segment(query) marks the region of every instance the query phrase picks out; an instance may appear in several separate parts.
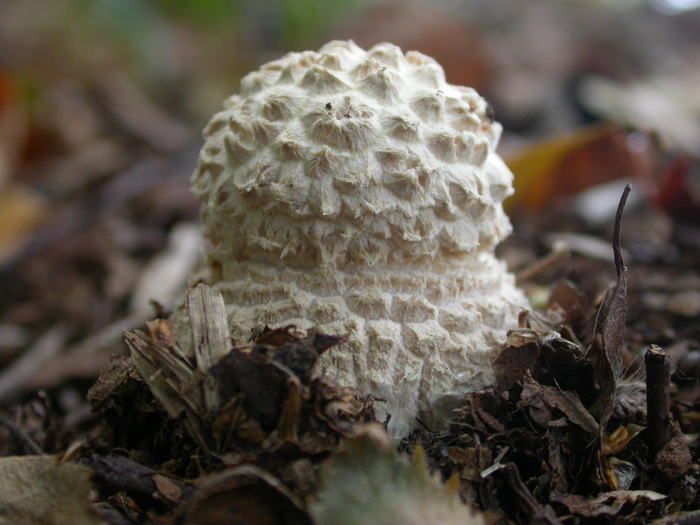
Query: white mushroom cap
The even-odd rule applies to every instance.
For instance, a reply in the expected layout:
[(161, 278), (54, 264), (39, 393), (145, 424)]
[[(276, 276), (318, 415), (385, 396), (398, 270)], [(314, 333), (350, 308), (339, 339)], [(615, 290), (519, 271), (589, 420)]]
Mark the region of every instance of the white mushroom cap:
[(323, 355), (318, 373), (386, 400), (380, 407), (392, 416), (388, 427), (398, 437), (415, 427), (417, 415), (427, 423), (442, 424), (463, 393), (482, 388), (494, 380), (490, 362), (526, 301), (503, 264), (494, 257), (493, 248), (512, 230), (500, 204), (512, 191), (512, 174), (494, 151), (502, 128), (491, 118), (489, 106), (473, 89), (447, 84), (441, 67), (431, 58), (384, 43), (365, 51), (351, 42), (330, 42), (318, 52), (291, 53), (242, 79), (240, 95), (230, 97), (204, 130), (206, 139), (193, 180), (193, 191), (202, 202), (203, 233), (211, 242), (208, 282), (224, 296), (234, 337), (245, 341), (259, 324), (277, 327), (295, 323), (301, 331), (315, 326), (325, 333), (350, 335), (348, 341)]

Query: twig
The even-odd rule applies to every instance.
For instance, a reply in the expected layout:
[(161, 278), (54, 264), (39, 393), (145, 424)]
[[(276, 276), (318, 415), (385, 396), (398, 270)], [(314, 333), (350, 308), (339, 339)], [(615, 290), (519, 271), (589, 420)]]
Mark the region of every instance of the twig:
[(543, 258), (539, 259), (529, 266), (519, 271), (516, 275), (516, 283), (521, 284), (534, 278), (544, 272), (557, 267), (570, 258), (571, 252), (568, 246), (564, 243), (556, 243), (553, 250)]
[(111, 352), (110, 346), (121, 341), (124, 329), (131, 329), (144, 323), (152, 314), (142, 309), (103, 328), (75, 345), (66, 347), (65, 343), (69, 335), (68, 330), (65, 326), (60, 325), (51, 329), (44, 334), (28, 349), (0, 374), (0, 402), (6, 402), (26, 392), (54, 386), (67, 378), (80, 378), (96, 376), (109, 359)]
[(659, 346), (652, 345), (645, 355), (647, 394), (647, 413), (648, 441), (654, 454), (670, 440), (670, 427), (669, 423), (670, 405), (671, 359)]
[(58, 325), (49, 330), (39, 338), (33, 346), (26, 351), (0, 374), (0, 401), (4, 401), (17, 394), (23, 385), (43, 363), (61, 351), (68, 336), (68, 330), (66, 326)]
[(124, 457), (114, 456), (101, 456), (94, 453), (81, 459), (80, 463), (91, 468), (94, 473), (94, 480), (100, 484), (108, 493), (125, 492), (136, 498), (144, 500), (154, 500), (171, 505), (177, 505), (187, 500), (193, 492), (191, 485), (179, 479), (167, 476)]
[(617, 209), (615, 221), (615, 226), (613, 234), (613, 248), (615, 260), (615, 264), (618, 280), (626, 270), (623, 259), (620, 244), (620, 237), (622, 217), (627, 200), (631, 190), (631, 185), (627, 184), (624, 189)]
[(499, 469), (502, 476), (513, 495), (518, 506), (527, 518), (529, 523), (540, 523), (544, 525), (561, 525), (561, 521), (557, 517), (552, 508), (548, 505), (544, 505), (538, 501), (522, 480), (516, 465), (512, 463), (508, 463)]
[(9, 432), (13, 440), (16, 440), (22, 447), (27, 454), (38, 455), (43, 455), (44, 453), (41, 449), (27, 433), (16, 424), (6, 417), (0, 415), (0, 425), (6, 428)]
[(125, 317), (121, 318), (102, 328), (98, 331), (90, 335), (80, 342), (68, 348), (66, 353), (92, 353), (121, 341), (125, 330), (131, 330), (143, 324), (152, 317), (153, 313), (150, 309), (140, 309), (130, 313)]

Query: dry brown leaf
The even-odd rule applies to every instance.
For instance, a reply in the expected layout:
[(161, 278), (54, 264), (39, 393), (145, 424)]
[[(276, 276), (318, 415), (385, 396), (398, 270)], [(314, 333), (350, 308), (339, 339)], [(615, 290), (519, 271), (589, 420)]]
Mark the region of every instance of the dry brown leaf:
[(540, 346), (538, 342), (530, 342), (520, 346), (508, 346), (501, 352), (494, 362), (494, 368), (497, 378), (497, 383), (494, 389), (494, 394), (499, 395), (508, 390), (519, 380), (523, 378), (524, 375), (535, 363), (540, 354)]
[(521, 400), (518, 405), (529, 410), (531, 415), (542, 428), (546, 428), (553, 418), (553, 410), (560, 412), (565, 416), (568, 421), (591, 434), (595, 434), (598, 430), (598, 425), (595, 420), (582, 404), (576, 393), (559, 390), (553, 387), (539, 385), (528, 373), (523, 379), (523, 390), (521, 396)]
[(303, 510), (304, 504), (273, 475), (254, 465), (249, 464), (228, 469), (200, 480), (200, 485), (184, 510), (178, 523), (185, 525), (205, 524), (210, 525), (307, 525), (311, 523)]
[(614, 287), (608, 291), (598, 311), (595, 324), (594, 341), (588, 353), (595, 363), (595, 379), (600, 392), (598, 404), (599, 408), (598, 452), (600, 456), (595, 460), (598, 480), (601, 485), (606, 484), (601, 461), (602, 448), (608, 423), (613, 413), (618, 385), (623, 378), (622, 352), (626, 327), (627, 295), (627, 271), (621, 253), (620, 234), (622, 215), (631, 187), (627, 185), (620, 201), (614, 226), (613, 247), (617, 277), (617, 281)]
[[(642, 507), (657, 504), (668, 497), (652, 491), (640, 491), (613, 491), (604, 493), (594, 498), (588, 499), (582, 496), (575, 495), (555, 496), (553, 499), (566, 506), (572, 514), (585, 518), (609, 518), (617, 515), (622, 511), (624, 506), (629, 505)], [(625, 513), (625, 518), (629, 517), (631, 513)]]
[(90, 389), (87, 394), (87, 399), (93, 407), (93, 411), (96, 411), (107, 406), (113, 396), (125, 388), (129, 378), (133, 377), (134, 371), (134, 367), (131, 358), (124, 356), (114, 356), (107, 367), (103, 370), (95, 383)]

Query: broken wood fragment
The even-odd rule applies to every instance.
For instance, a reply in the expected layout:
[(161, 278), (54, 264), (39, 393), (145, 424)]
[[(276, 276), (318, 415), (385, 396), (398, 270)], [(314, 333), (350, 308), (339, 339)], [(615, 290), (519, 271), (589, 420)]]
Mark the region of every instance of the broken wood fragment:
[(225, 308), (222, 294), (216, 294), (207, 286), (200, 284), (194, 288), (188, 290), (187, 295), (186, 306), (189, 312), (196, 360), (198, 370), (202, 373), (204, 385), (204, 401), (208, 412), (216, 410), (220, 404), (219, 394), (214, 378), (208, 372), (229, 350), (229, 333)]
[(670, 397), (671, 374), (672, 370), (670, 357), (658, 346), (652, 345), (645, 355), (647, 394), (647, 412), (648, 442), (654, 455), (670, 440), (670, 423), (669, 419), (671, 402)]

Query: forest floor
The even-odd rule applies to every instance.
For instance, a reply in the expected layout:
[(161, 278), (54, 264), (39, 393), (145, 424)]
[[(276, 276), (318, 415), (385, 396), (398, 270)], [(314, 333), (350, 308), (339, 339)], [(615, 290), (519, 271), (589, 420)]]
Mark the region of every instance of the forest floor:
[[(462, 523), (468, 505), (475, 523), (700, 523), (700, 210), (699, 164), (700, 110), (693, 67), (655, 67), (679, 51), (697, 67), (697, 15), (672, 19), (641, 9), (630, 11), (617, 35), (596, 34), (619, 18), (595, 18), (587, 6), (578, 22), (590, 30), (570, 41), (575, 21), (551, 2), (550, 9), (534, 9), (528, 17), (506, 16), (491, 25), (450, 26), (450, 38), (477, 45), (497, 66), (470, 57), (469, 67), (448, 69), (448, 76), (484, 89), (507, 130), (501, 150), (515, 174), (516, 194), (506, 203), (515, 231), (498, 249), (533, 304), (496, 363), (498, 381), (491, 390), (468, 394), (447, 431), (421, 427), (397, 445), (389, 440), (373, 411), (378, 401), (346, 386), (317, 380), (308, 373), (319, 355), (338, 341), (319, 333), (298, 341), (284, 329), (265, 332), (252, 342), (241, 342), (212, 370), (213, 384), (229, 401), (208, 414), (193, 411), (183, 392), (165, 401), (135, 368), (133, 351), (165, 352), (174, 345), (167, 320), (170, 308), (184, 299), (188, 274), (199, 256), (198, 201), (189, 193), (189, 178), (196, 165), (200, 123), (212, 106), (208, 100), (241, 71), (209, 76), (186, 98), (187, 82), (157, 97), (128, 59), (99, 43), (85, 19), (75, 21), (82, 38), (96, 39), (93, 50), (66, 35), (73, 12), (36, 16), (15, 6), (11, 15), (36, 30), (58, 35), (56, 49), (41, 48), (34, 36), (0, 26), (0, 468), (0, 523), (138, 524), (400, 523), (390, 512), (397, 507), (427, 523)], [(176, 65), (180, 81), (202, 67), (199, 52), (232, 44), (220, 31), (202, 44), (201, 30), (168, 20), (186, 58)], [(446, 22), (437, 15), (424, 24), (425, 40), (404, 45), (437, 56), (444, 52), (437, 37)], [(397, 14), (380, 9), (343, 27), (353, 35), (377, 35), (377, 21)], [(238, 42), (237, 68), (252, 67), (268, 55), (249, 52), (259, 41)], [(548, 27), (555, 44), (533, 38), (502, 40), (516, 18), (523, 35)], [(623, 214), (615, 215), (627, 183), (633, 185)], [(497, 87), (520, 85), (522, 98), (515, 99)], [(445, 64), (456, 64), (454, 53), (437, 57)], [(537, 71), (537, 82), (524, 72), (523, 63)], [(401, 23), (417, 23), (406, 8)], [(203, 315), (203, 327), (221, 321)], [(137, 55), (147, 64), (159, 57)]]

